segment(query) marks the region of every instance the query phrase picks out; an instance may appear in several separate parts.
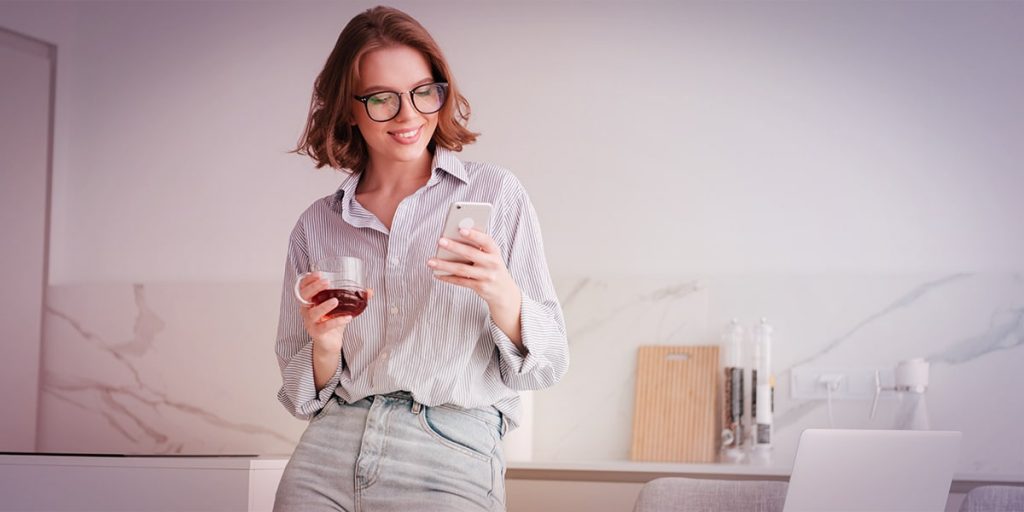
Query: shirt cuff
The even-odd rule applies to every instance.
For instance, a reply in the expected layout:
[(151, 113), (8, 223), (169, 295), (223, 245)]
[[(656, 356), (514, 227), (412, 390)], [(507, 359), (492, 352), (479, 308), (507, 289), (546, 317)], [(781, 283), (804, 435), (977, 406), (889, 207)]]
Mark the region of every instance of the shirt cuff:
[(521, 336), (523, 345), (527, 350), (527, 355), (523, 355), (512, 341), (495, 323), (491, 317), (489, 321), (489, 326), (492, 336), (502, 358), (515, 374), (520, 375), (529, 373), (535, 369), (540, 362), (539, 358), (543, 353), (543, 337), (534, 333), (543, 333), (545, 329), (543, 323), (547, 315), (539, 303), (522, 294), (520, 318)]
[(343, 366), (343, 359), (339, 353), (339, 363), (335, 373), (320, 392), (316, 392), (313, 368), (313, 342), (309, 341), (291, 360), (291, 365), (285, 370), (286, 377), (284, 385), (279, 393), (279, 399), (294, 416), (301, 419), (310, 419), (327, 404), (339, 384), (340, 376)]

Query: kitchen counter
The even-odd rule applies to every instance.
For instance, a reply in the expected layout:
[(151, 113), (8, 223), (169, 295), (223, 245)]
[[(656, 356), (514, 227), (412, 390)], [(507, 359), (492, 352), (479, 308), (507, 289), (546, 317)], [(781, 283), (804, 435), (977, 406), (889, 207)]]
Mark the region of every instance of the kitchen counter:
[[(508, 465), (507, 479), (591, 481), (596, 482), (643, 482), (662, 477), (682, 477), (739, 480), (767, 480), (788, 481), (792, 466), (763, 465), (734, 463), (665, 463), (621, 461), (568, 462), (552, 461), (510, 461)], [(997, 484), (1024, 485), (1024, 475), (1010, 475), (961, 472), (954, 474), (951, 492), (964, 492), (976, 486)]]
[[(0, 454), (0, 492), (5, 498), (0, 505), (0, 510), (79, 510), (83, 508), (148, 510), (189, 509), (245, 510), (252, 512), (270, 510), (279, 479), (289, 459), (284, 455), (260, 456), (132, 456), (45, 454)], [(586, 483), (639, 484), (659, 477), (683, 477), (740, 480), (788, 480), (791, 468), (780, 466), (718, 463), (692, 464), (619, 461), (569, 462), (542, 461), (509, 461), (506, 477), (510, 484), (542, 481), (559, 482), (572, 486)], [(962, 494), (974, 487), (993, 484), (1024, 485), (1024, 475), (1004, 475), (959, 473), (954, 476), (950, 494)], [(60, 493), (50, 492), (55, 488), (61, 489)]]

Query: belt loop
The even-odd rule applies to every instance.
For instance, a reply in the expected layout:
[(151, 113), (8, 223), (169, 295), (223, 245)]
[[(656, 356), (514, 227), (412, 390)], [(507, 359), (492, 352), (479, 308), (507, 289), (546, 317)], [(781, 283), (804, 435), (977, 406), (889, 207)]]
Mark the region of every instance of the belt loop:
[(418, 402), (414, 400), (412, 402), (412, 413), (418, 415), (421, 411), (422, 405)]

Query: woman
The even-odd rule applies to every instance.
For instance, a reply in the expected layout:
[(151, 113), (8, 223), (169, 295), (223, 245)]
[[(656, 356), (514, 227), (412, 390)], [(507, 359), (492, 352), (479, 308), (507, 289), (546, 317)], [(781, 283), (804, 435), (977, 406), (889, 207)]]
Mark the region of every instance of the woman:
[[(564, 322), (546, 264), (536, 214), (524, 189), (512, 174), (497, 166), (460, 161), (454, 154), (477, 137), (465, 127), (470, 111), (437, 44), (420, 24), (399, 10), (378, 6), (354, 17), (343, 30), (316, 82), (308, 124), (297, 151), (314, 159), (318, 168), (326, 165), (350, 173), (335, 193), (317, 201), (303, 213), (291, 234), (276, 348), (284, 382), (278, 398), (294, 416), (311, 420), (286, 468), (277, 492), (275, 510), (468, 510), (504, 510), (504, 459), (499, 441), (520, 417), (519, 391), (555, 385), (568, 368), (568, 353)], [(318, 305), (304, 305), (293, 296), (294, 281), (320, 259), (337, 254), (362, 258), (371, 298), (359, 317), (324, 318), (337, 303), (334, 298)], [(446, 212), (453, 201), (490, 202), (494, 207), (490, 233), (463, 229), (459, 240), (438, 239)], [(307, 302), (328, 284), (314, 273), (299, 281), (300, 297)], [(439, 245), (471, 261), (465, 264), (433, 258)], [(435, 269), (452, 275), (435, 277)]]

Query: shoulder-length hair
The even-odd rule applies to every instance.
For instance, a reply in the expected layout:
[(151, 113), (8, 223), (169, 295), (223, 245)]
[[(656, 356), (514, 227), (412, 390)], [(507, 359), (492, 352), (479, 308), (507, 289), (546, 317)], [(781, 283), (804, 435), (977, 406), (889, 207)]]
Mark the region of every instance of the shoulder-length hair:
[(479, 134), (472, 132), (466, 127), (471, 112), (468, 100), (461, 95), (441, 49), (423, 26), (406, 13), (390, 7), (378, 6), (358, 14), (345, 26), (315, 83), (305, 130), (293, 152), (309, 156), (316, 162), (316, 169), (324, 166), (361, 173), (365, 169), (369, 159), (368, 148), (357, 126), (353, 125), (353, 109), (360, 105), (352, 99), (358, 82), (360, 60), (367, 53), (376, 49), (395, 46), (408, 46), (421, 52), (429, 63), (434, 80), (449, 83), (447, 99), (438, 114), (438, 124), (430, 143), (454, 151), (462, 151), (463, 145), (473, 143)]

